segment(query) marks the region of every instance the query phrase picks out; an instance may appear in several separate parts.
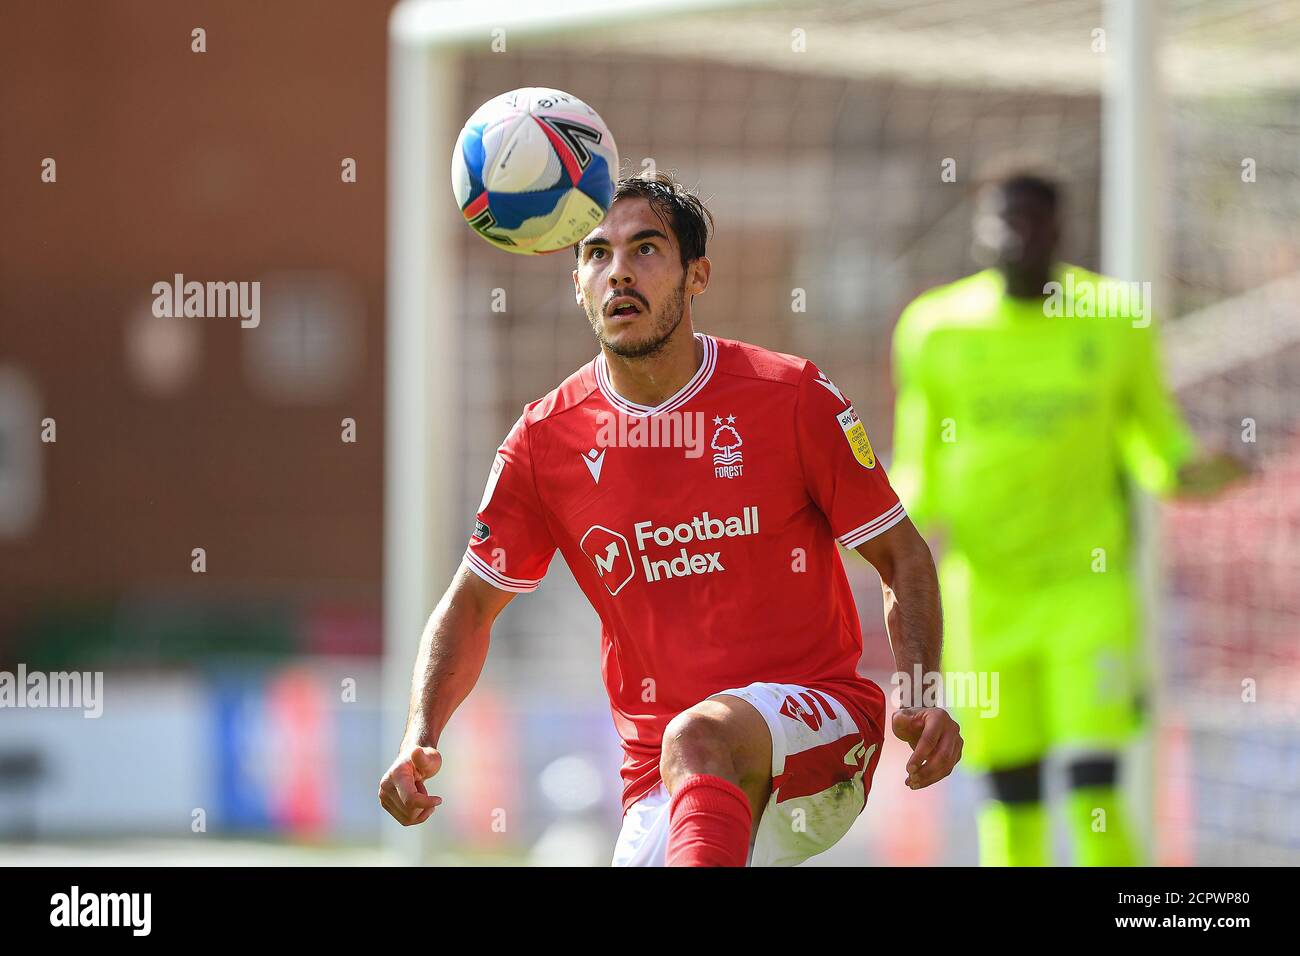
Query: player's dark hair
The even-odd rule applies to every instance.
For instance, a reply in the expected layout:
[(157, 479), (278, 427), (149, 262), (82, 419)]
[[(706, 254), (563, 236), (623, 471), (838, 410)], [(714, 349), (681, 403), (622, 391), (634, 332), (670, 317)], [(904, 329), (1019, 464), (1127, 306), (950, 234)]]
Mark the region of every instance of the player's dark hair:
[[(705, 255), (707, 239), (714, 222), (712, 215), (702, 201), (675, 178), (672, 173), (657, 171), (652, 178), (641, 175), (623, 178), (618, 181), (612, 202), (625, 198), (644, 198), (655, 214), (672, 229), (677, 241), (683, 266)], [(575, 257), (579, 256), (580, 244), (575, 246)]]
[(1061, 187), (1054, 180), (1035, 172), (1021, 171), (1002, 176), (995, 186), (1004, 196), (1013, 193), (1022, 193), (1031, 195), (1047, 204), (1054, 213), (1058, 210), (1061, 197)]

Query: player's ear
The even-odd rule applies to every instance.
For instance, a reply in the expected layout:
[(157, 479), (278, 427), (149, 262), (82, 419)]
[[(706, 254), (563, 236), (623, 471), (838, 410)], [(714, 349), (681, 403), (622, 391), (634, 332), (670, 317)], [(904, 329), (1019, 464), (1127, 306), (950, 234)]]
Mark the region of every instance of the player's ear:
[(692, 295), (702, 294), (707, 288), (711, 271), (711, 263), (708, 258), (703, 256), (692, 261), (688, 266), (687, 294)]
[(575, 268), (572, 273), (575, 293), (575, 302), (580, 308), (584, 307), (583, 297), (578, 270)]

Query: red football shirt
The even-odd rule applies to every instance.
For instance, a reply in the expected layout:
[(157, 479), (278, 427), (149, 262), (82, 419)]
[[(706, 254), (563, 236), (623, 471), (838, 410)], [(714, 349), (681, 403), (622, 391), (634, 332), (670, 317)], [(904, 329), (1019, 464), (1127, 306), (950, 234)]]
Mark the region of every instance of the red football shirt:
[(525, 593), (537, 587), (558, 547), (602, 623), (602, 672), (624, 753), (624, 809), (656, 786), (662, 733), (673, 716), (719, 691), (761, 680), (814, 685), (837, 695), (866, 733), (883, 719), (883, 695), (878, 686), (855, 673), (863, 644), (858, 615), (835, 542), (854, 548), (900, 522), (905, 514), (849, 401), (813, 363), (802, 358), (696, 333), (705, 350), (700, 368), (679, 392), (655, 408), (629, 402), (614, 391), (602, 356), (598, 356), (545, 397), (528, 405), (495, 456), (467, 551), (468, 566), (498, 588)]

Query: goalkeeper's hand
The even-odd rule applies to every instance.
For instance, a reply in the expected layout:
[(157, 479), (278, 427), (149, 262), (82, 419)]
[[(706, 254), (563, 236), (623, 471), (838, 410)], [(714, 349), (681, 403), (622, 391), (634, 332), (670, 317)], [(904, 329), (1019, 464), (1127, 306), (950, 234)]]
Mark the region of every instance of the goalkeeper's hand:
[(1221, 452), (1212, 452), (1200, 455), (1183, 465), (1178, 471), (1178, 483), (1174, 494), (1186, 498), (1208, 498), (1252, 476), (1252, 468), (1243, 460), (1229, 453)]

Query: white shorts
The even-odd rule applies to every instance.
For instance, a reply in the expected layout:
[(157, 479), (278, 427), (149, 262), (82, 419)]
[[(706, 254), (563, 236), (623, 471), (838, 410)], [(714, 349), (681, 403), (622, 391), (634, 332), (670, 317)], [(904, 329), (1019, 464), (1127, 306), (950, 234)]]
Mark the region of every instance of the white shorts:
[[(826, 691), (793, 684), (760, 682), (720, 692), (750, 702), (766, 720), (772, 737), (772, 793), (751, 838), (748, 866), (794, 866), (831, 847), (847, 832), (863, 808), (882, 742), (877, 732), (865, 736), (846, 707)], [(612, 861), (614, 866), (665, 866), (668, 837), (670, 795), (662, 782), (626, 811)]]

